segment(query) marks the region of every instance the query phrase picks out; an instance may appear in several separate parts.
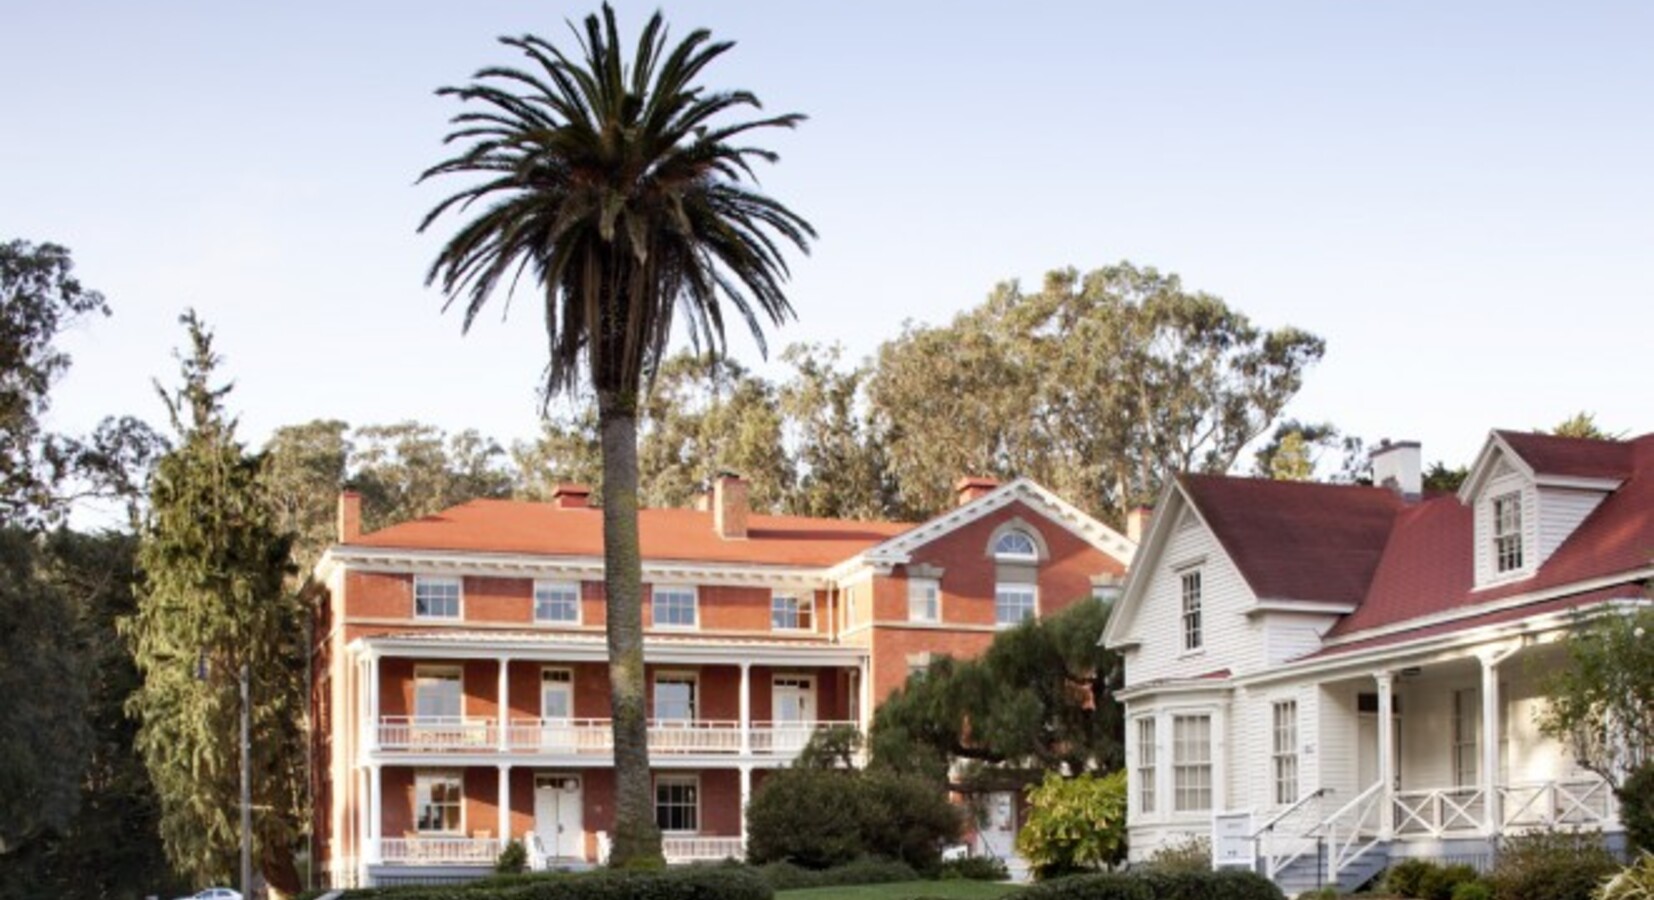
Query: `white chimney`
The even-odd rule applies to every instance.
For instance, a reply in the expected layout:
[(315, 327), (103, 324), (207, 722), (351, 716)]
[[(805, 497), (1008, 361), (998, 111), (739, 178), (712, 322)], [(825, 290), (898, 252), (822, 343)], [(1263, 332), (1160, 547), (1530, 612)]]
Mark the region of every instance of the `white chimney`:
[(1422, 464), (1421, 445), (1415, 441), (1402, 441), (1392, 442), (1384, 439), (1370, 454), (1374, 485), (1393, 489), (1404, 498), (1410, 500), (1418, 499), (1422, 494)]

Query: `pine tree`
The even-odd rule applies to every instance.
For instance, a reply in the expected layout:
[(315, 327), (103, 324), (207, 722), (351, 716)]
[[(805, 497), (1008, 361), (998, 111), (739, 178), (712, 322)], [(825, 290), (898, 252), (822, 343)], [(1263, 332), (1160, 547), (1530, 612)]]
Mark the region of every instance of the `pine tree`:
[(293, 537), (279, 529), (268, 497), (264, 457), (245, 453), (223, 408), (230, 386), (213, 383), (218, 363), (210, 333), (192, 311), (182, 318), (190, 339), (189, 355), (180, 355), (183, 388), (170, 393), (159, 387), (177, 433), (175, 448), (160, 460), (151, 483), (149, 510), (138, 553), (144, 579), (136, 615), (123, 623), (144, 681), (128, 705), (142, 723), (137, 742), (161, 802), (160, 829), (169, 859), (179, 871), (201, 882), (228, 883), (237, 868), (239, 841), (239, 672), (245, 664), (251, 671), (251, 763), (255, 863), (272, 886), (286, 894), (299, 888), (292, 852), (300, 831), (303, 778), (303, 614), (299, 601), (284, 589)]

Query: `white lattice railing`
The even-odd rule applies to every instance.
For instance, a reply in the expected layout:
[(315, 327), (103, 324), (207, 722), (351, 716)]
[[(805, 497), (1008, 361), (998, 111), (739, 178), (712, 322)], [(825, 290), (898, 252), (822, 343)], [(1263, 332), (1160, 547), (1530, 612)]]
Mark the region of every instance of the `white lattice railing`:
[(1250, 836), (1254, 843), (1256, 856), (1264, 862), (1267, 876), (1272, 879), (1293, 862), (1316, 850), (1319, 840), (1314, 833), (1321, 823), (1323, 788), (1312, 792), (1266, 819)]
[(1324, 820), (1322, 828), (1328, 847), (1328, 883), (1336, 884), (1343, 869), (1375, 847), (1380, 842), (1381, 815), (1386, 795), (1383, 782), (1376, 782)]
[(500, 840), (488, 838), (446, 837), (429, 836), (405, 838), (385, 838), (380, 841), (381, 857), (385, 863), (414, 865), (471, 864), (493, 864), (500, 854)]
[(378, 744), (382, 749), (419, 751), (432, 750), (474, 750), (495, 747), (497, 739), (497, 723), (493, 719), (469, 717), (424, 717), (391, 716), (380, 719)]
[(728, 858), (744, 859), (743, 839), (736, 837), (673, 835), (662, 835), (662, 853), (668, 863), (717, 860)]
[(795, 755), (801, 751), (813, 735), (822, 730), (835, 727), (855, 727), (857, 723), (849, 721), (816, 721), (812, 722), (758, 722), (753, 725), (750, 736), (751, 751), (756, 754), (777, 755)]
[(1606, 782), (1599, 777), (1589, 776), (1576, 779), (1505, 785), (1499, 786), (1502, 825), (1507, 828), (1570, 826), (1600, 826), (1617, 819), (1617, 808), (1614, 794)]
[(1485, 828), (1485, 812), (1484, 793), (1478, 786), (1397, 791), (1394, 796), (1395, 830), (1397, 834), (1409, 836), (1427, 835), (1438, 838), (1450, 833), (1478, 831)]

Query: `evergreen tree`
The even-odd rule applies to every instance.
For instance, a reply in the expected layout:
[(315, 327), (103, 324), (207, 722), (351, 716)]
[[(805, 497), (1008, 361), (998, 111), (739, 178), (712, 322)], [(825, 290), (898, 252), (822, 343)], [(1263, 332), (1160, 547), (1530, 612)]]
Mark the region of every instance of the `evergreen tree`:
[(174, 867), (198, 881), (226, 883), (237, 869), (239, 838), (239, 674), (244, 664), (251, 671), (251, 769), (255, 863), (272, 886), (286, 893), (299, 888), (293, 853), (300, 829), (303, 788), (303, 612), (297, 599), (284, 589), (293, 537), (279, 529), (268, 494), (264, 457), (245, 453), (222, 406), (230, 386), (214, 384), (219, 359), (213, 352), (211, 334), (193, 312), (182, 317), (190, 339), (189, 355), (181, 357), (183, 386), (173, 394), (160, 389), (177, 433), (175, 448), (161, 459), (152, 478), (149, 508), (138, 555), (144, 578), (136, 614), (123, 623), (144, 682), (127, 707), (142, 722), (136, 742), (161, 801), (160, 835)]

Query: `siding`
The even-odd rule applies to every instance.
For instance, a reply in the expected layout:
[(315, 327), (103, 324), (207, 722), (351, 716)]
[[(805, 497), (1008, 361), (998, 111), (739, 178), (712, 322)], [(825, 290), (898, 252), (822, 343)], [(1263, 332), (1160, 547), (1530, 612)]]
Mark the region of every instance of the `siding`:
[(1537, 493), (1538, 545), (1537, 562), (1542, 565), (1549, 557), (1602, 501), (1608, 495), (1598, 491), (1551, 488), (1540, 488)]
[(1321, 648), (1321, 635), (1330, 628), (1337, 618), (1333, 616), (1327, 616), (1271, 613), (1260, 618), (1264, 645), (1264, 657), (1267, 664), (1273, 666), (1309, 655)]
[[(1265, 664), (1259, 626), (1239, 612), (1255, 601), (1249, 588), (1211, 533), (1204, 526), (1177, 529), (1168, 541), (1143, 596), (1130, 632), (1142, 643), (1126, 662), (1126, 686), (1157, 679), (1194, 677), (1226, 668), (1237, 674), (1258, 670)], [(1202, 613), (1203, 649), (1185, 654), (1181, 616), (1181, 570), (1198, 561), (1202, 572)]]
[(1332, 795), (1325, 804), (1328, 811), (1341, 805), (1357, 794), (1364, 786), (1357, 786), (1360, 750), (1357, 745), (1359, 731), (1358, 698), (1359, 693), (1376, 693), (1376, 685), (1370, 679), (1323, 684), (1317, 691), (1317, 736), (1314, 765), (1320, 779), (1319, 785), (1331, 789)]
[[(1519, 579), (1532, 574), (1541, 555), (1537, 553), (1539, 534), (1538, 498), (1536, 489), (1523, 475), (1501, 464), (1495, 477), (1491, 478), (1475, 501), (1474, 526), (1475, 582), (1478, 588)], [(1520, 493), (1523, 539), (1523, 568), (1519, 571), (1501, 574), (1496, 572), (1493, 551), (1493, 500), (1514, 491)]]

